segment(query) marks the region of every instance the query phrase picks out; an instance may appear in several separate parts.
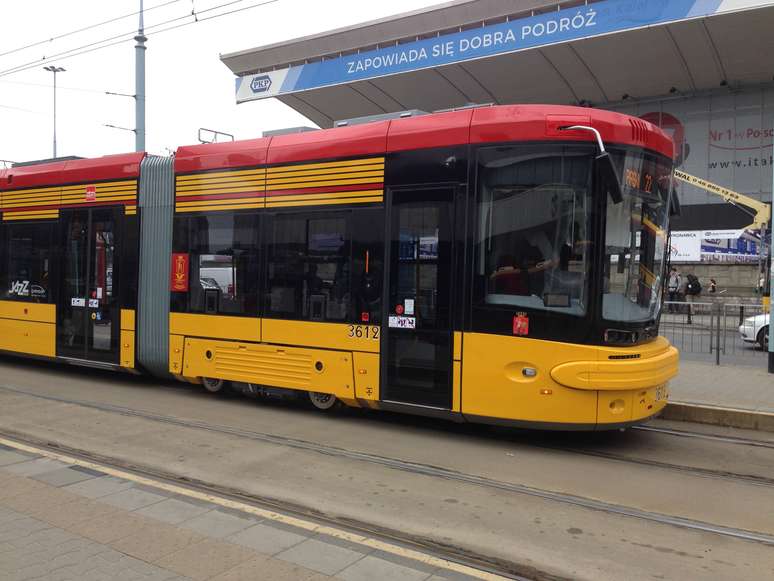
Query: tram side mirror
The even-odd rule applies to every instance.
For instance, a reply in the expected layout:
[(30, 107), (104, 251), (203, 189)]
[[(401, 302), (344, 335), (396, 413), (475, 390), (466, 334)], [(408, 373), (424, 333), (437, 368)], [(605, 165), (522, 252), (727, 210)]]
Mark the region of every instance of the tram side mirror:
[(612, 158), (606, 150), (602, 137), (599, 131), (593, 127), (584, 125), (568, 125), (559, 127), (559, 131), (583, 131), (593, 133), (597, 143), (600, 153), (595, 157), (594, 164), (594, 168), (598, 182), (611, 198), (614, 204), (618, 204), (622, 202), (623, 198), (623, 193), (621, 183), (619, 178)]
[(614, 204), (618, 204), (622, 202), (623, 198), (623, 193), (620, 180), (612, 158), (608, 152), (604, 151), (595, 157), (594, 164), (599, 182), (607, 192)]

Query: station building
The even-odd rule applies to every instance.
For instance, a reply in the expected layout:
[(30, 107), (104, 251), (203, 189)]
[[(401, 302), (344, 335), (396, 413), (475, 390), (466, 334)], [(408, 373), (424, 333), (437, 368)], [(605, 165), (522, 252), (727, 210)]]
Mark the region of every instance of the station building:
[[(774, 2), (755, 0), (610, 0), (562, 2), (542, 0), (455, 0), (408, 13), (220, 56), (236, 76), (236, 102), (277, 98), (321, 127), (334, 127), (339, 120), (411, 110), (436, 111), (480, 103), (557, 103), (615, 110), (649, 120), (672, 134), (678, 146), (677, 164), (683, 170), (759, 200), (771, 201), (774, 127)], [(682, 183), (678, 187), (683, 212), (672, 224), (675, 231), (735, 230), (751, 223), (747, 213), (698, 188)], [(759, 251), (747, 236), (747, 242), (721, 243), (728, 248), (724, 262), (750, 261)]]

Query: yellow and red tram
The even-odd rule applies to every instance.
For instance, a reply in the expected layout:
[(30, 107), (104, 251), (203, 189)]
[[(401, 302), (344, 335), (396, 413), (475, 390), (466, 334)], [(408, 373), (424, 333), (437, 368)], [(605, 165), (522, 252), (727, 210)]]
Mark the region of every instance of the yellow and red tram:
[(666, 403), (668, 382), (677, 372), (678, 353), (658, 332), (672, 184), (673, 143), (657, 126), (616, 113), (571, 107), (530, 105), (472, 108), (236, 142), (180, 147), (172, 158), (133, 154), (15, 166), (0, 173), (0, 351), (81, 364), (177, 377), (218, 392), (226, 383), (246, 391), (289, 390), (308, 393), (313, 405), (325, 409), (337, 403), (491, 423), (562, 429), (606, 429), (638, 423), (658, 413)]

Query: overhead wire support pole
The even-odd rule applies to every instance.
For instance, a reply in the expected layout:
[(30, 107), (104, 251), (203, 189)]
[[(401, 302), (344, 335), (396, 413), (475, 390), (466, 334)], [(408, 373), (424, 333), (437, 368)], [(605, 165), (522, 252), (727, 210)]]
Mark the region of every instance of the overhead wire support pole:
[(56, 77), (57, 73), (66, 71), (66, 69), (62, 67), (58, 67), (54, 65), (44, 66), (44, 70), (53, 73), (53, 158), (57, 158), (57, 142), (56, 125), (57, 103), (56, 98), (57, 92)]
[[(769, 271), (768, 275), (769, 279), (769, 305), (768, 346), (768, 372), (774, 374), (774, 341), (771, 340), (774, 335), (774, 316), (771, 311), (774, 295), (774, 168), (772, 171), (772, 214), (769, 218)], [(765, 230), (762, 234), (762, 243), (765, 239)]]
[(136, 51), (135, 106), (135, 151), (145, 151), (145, 53), (146, 49), (145, 44), (147, 38), (144, 33), (143, 0), (140, 0), (139, 21), (138, 33), (134, 38), (137, 42), (135, 47)]

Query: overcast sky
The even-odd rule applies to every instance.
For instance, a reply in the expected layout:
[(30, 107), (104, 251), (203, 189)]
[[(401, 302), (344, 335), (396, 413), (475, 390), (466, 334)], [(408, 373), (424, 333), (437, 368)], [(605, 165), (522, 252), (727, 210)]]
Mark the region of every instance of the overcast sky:
[[(233, 74), (219, 61), (220, 54), (261, 46), (436, 4), (439, 0), (396, 0), (374, 2), (363, 0), (282, 0), (204, 21), (216, 14), (254, 6), (267, 0), (145, 0), (147, 41), (146, 150), (163, 155), (183, 144), (197, 143), (197, 128), (205, 127), (234, 134), (239, 139), (256, 137), (266, 130), (312, 123), (274, 99), (235, 105)], [(107, 91), (134, 94), (134, 41), (130, 39), (110, 47), (60, 60), (55, 55), (120, 35), (130, 35), (137, 27), (137, 15), (62, 38), (55, 37), (139, 10), (139, 0), (32, 0), (3, 2), (3, 32), (0, 36), (0, 159), (18, 161), (47, 158), (52, 155), (53, 106), (52, 101), (52, 73), (42, 70), (47, 63), (68, 69), (57, 75), (57, 125), (58, 155), (97, 156), (134, 150), (134, 133), (105, 127), (104, 123), (134, 129), (134, 99), (103, 94)], [(198, 11), (201, 21), (173, 30), (158, 32), (173, 26), (193, 22), (192, 9)], [(153, 28), (157, 24), (179, 18), (183, 19)], [(52, 59), (47, 62), (35, 62), (44, 57)]]

